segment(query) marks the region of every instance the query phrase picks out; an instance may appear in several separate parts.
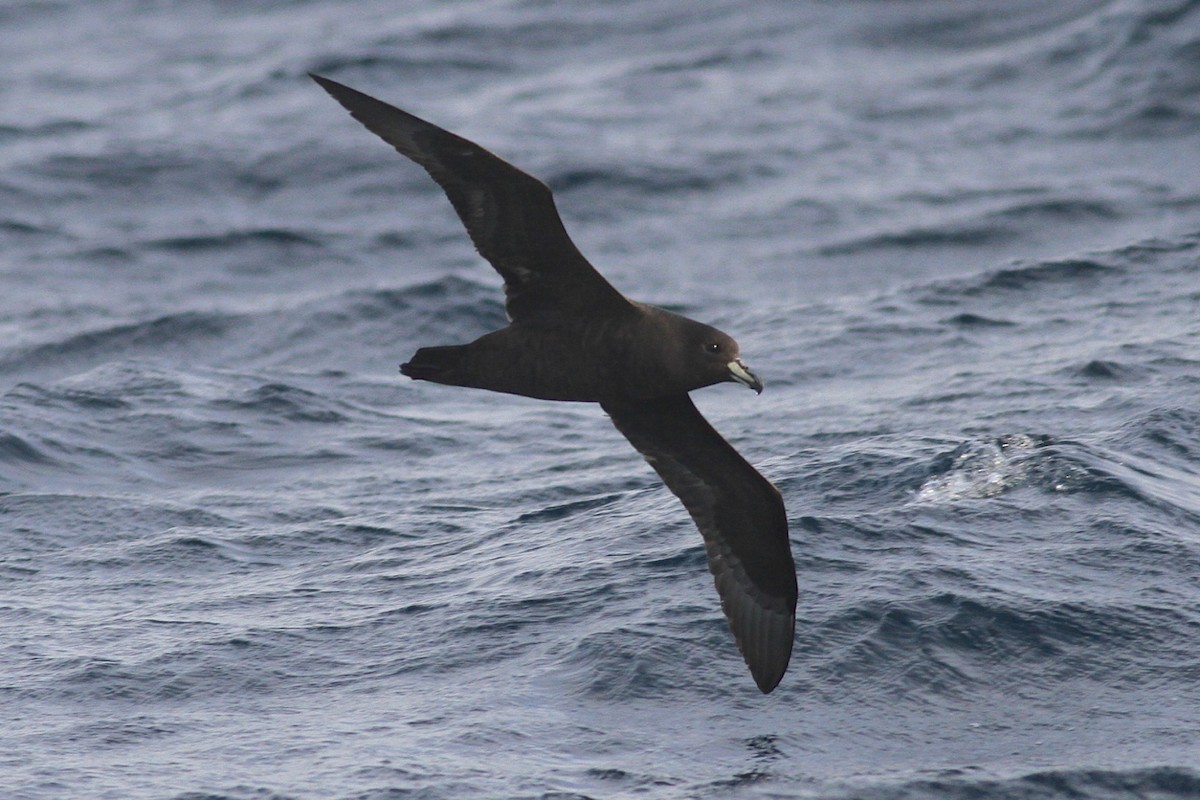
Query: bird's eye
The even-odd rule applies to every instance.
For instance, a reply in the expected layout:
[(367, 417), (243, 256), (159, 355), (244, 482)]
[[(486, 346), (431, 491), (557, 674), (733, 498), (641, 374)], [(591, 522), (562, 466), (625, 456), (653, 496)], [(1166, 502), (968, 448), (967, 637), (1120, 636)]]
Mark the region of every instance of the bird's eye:
[(718, 353), (721, 348), (720, 344), (716, 342), (712, 342), (707, 344), (706, 344), (705, 348), (708, 352), (713, 353)]

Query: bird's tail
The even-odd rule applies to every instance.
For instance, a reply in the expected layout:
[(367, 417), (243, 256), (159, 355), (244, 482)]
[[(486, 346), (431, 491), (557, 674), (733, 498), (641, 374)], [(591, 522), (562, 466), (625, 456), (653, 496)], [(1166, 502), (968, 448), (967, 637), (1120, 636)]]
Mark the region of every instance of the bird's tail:
[(421, 347), (408, 362), (401, 364), (400, 371), (404, 375), (417, 380), (425, 380), (440, 383), (456, 383), (456, 374), (465, 354), (466, 346), (462, 345)]

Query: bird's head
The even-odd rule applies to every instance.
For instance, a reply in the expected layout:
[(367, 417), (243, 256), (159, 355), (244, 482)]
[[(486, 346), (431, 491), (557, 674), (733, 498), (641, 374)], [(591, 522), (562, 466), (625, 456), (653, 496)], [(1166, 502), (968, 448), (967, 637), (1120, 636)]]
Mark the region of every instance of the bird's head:
[(683, 352), (677, 355), (685, 373), (696, 378), (698, 382), (692, 389), (723, 382), (738, 382), (761, 394), (764, 383), (741, 361), (738, 343), (729, 335), (709, 325), (686, 320), (685, 334), (682, 338)]

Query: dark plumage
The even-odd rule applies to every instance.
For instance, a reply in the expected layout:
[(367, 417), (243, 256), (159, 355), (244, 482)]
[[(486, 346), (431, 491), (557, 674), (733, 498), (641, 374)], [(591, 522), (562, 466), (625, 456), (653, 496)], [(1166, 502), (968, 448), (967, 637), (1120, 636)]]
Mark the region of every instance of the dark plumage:
[(762, 384), (741, 362), (737, 343), (723, 332), (668, 311), (626, 299), (593, 268), (569, 239), (546, 185), (475, 144), (394, 107), (328, 79), (311, 76), (367, 128), (424, 168), (446, 192), (475, 246), (503, 277), (510, 324), (469, 344), (420, 348), (400, 370), (413, 379), (486, 389), (550, 400), (597, 402), (686, 507), (705, 539), (709, 565), (733, 634), (759, 688), (769, 693), (784, 676), (792, 648), (797, 587), (784, 506), (778, 490), (749, 464), (710, 426), (688, 397), (690, 390), (734, 380), (761, 392)]

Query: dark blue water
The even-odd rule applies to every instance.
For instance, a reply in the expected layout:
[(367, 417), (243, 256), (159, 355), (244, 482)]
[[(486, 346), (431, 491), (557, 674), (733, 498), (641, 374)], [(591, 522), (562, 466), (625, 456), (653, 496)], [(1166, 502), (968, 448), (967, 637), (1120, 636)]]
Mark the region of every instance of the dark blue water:
[[(466, 2), (97, 2), (0, 3), (0, 793), (9, 798), (187, 798), (1182, 798), (1200, 795), (1200, 10), (1199, 2)], [(597, 409), (408, 382), (395, 369), (420, 345), (463, 342), (504, 323), (499, 278), (477, 257), (438, 187), (353, 121), (304, 75), (310, 69), (370, 92), (473, 138), (550, 182), (575, 241), (622, 291), (728, 329), (768, 388), (761, 398), (728, 385), (695, 393), (702, 410), (785, 494), (801, 588), (795, 659), (779, 690), (764, 698), (752, 683), (724, 625), (699, 536), (682, 508)]]

